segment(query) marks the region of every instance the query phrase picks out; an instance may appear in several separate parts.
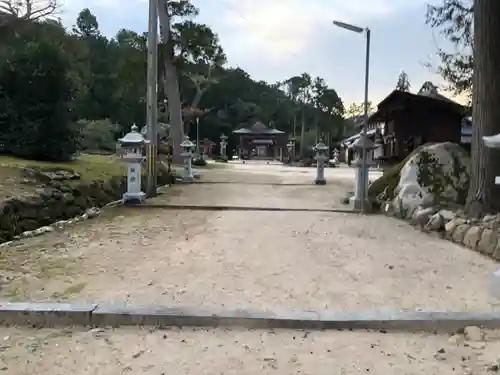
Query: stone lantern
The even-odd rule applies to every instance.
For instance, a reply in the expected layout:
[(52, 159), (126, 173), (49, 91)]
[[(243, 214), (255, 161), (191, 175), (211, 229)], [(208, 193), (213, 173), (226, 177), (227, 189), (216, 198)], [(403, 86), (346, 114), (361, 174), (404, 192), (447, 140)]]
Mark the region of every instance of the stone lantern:
[(228, 160), (226, 152), (227, 145), (227, 141), (228, 137), (223, 134), (222, 134), (220, 138), (221, 139), (220, 146), (220, 155), (223, 161), (227, 161)]
[(380, 163), (380, 159), (382, 159), (384, 155), (384, 141), (382, 135), (378, 132), (375, 137), (375, 141), (373, 153), (373, 158), (376, 163)]
[[(373, 151), (375, 147), (374, 143), (366, 136), (361, 135), (353, 144), (355, 157), (354, 164), (356, 168), (356, 177), (355, 192), (353, 197), (351, 197), (351, 203), (355, 212), (360, 210), (366, 212), (370, 210), (370, 203), (368, 197), (369, 169), (376, 164), (373, 160)], [(363, 163), (363, 150), (366, 149), (366, 161)]]
[(332, 153), (332, 157), (333, 165), (335, 166), (339, 164), (339, 150), (336, 148), (335, 148)]
[(294, 159), (295, 153), (295, 138), (291, 138), (287, 144), (286, 145), (288, 153), (288, 160), (290, 164), (291, 164)]
[(288, 163), (291, 164), (292, 162), (292, 156), (293, 144), (291, 140), (286, 144), (286, 146), (288, 153)]
[(194, 177), (192, 169), (192, 159), (193, 155), (194, 143), (190, 141), (189, 137), (185, 135), (184, 141), (179, 145), (182, 149), (181, 157), (184, 159), (184, 166), (182, 179), (184, 183), (185, 182), (189, 183), (194, 181)]
[(317, 155), (315, 156), (317, 163), (317, 173), (314, 182), (317, 185), (326, 185), (326, 180), (324, 174), (325, 162), (328, 158), (328, 153), (329, 147), (325, 145), (321, 140), (313, 149)]
[(127, 165), (127, 190), (123, 195), (123, 199), (124, 203), (140, 203), (144, 201), (146, 197), (145, 193), (141, 191), (141, 165), (144, 160), (143, 151), (148, 142), (138, 131), (138, 127), (134, 124), (131, 129), (131, 131), (122, 138), (118, 139), (121, 149), (121, 158)]

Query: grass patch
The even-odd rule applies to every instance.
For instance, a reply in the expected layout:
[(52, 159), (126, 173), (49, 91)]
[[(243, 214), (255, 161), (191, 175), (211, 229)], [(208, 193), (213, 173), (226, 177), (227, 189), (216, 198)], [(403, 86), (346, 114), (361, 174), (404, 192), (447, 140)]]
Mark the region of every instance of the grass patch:
[(124, 175), (126, 171), (125, 165), (115, 155), (81, 155), (73, 161), (65, 163), (55, 163), (21, 159), (7, 156), (0, 156), (0, 168), (20, 169), (28, 167), (34, 167), (50, 169), (70, 169), (80, 174), (83, 181), (89, 181), (104, 180), (114, 176)]
[(73, 183), (88, 183), (99, 180), (107, 180), (114, 176), (122, 176), (127, 172), (124, 163), (120, 162), (114, 155), (110, 156), (106, 155), (81, 155), (72, 162), (64, 163), (52, 163), (21, 159), (8, 156), (0, 156), (0, 200), (22, 195), (28, 195), (34, 193), (37, 187), (32, 184), (25, 184), (25, 179), (22, 173), (22, 168), (31, 168), (54, 169), (71, 170), (80, 174), (81, 178)]

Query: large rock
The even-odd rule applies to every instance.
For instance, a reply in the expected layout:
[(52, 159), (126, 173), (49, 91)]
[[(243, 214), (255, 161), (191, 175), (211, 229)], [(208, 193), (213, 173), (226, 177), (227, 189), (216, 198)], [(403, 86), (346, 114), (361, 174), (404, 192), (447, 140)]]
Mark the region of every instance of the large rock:
[(461, 205), (465, 203), (468, 188), (470, 173), (470, 159), (467, 153), (459, 145), (447, 142), (443, 143), (423, 145), (415, 150), (401, 163), (386, 173), (372, 184), (369, 189), (369, 196), (379, 201), (389, 201), (396, 202), (402, 211), (414, 212), (417, 207), (427, 207), (437, 205)]

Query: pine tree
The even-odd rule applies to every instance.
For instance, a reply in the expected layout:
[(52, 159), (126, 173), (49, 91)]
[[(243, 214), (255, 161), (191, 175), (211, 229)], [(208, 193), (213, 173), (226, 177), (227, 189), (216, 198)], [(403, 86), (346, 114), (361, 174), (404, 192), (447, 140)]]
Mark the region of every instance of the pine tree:
[(396, 90), (407, 92), (409, 92), (411, 87), (407, 73), (403, 70), (400, 74), (398, 78), (396, 86)]

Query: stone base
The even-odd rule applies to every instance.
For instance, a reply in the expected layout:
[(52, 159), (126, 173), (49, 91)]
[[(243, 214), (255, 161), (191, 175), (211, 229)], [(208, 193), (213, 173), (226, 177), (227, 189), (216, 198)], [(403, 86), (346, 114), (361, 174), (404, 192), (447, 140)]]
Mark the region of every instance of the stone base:
[(316, 184), (314, 185), (326, 185), (326, 179), (315, 179), (314, 183)]
[[(361, 199), (358, 198), (354, 196), (352, 196), (349, 200), (349, 204), (351, 209), (354, 211), (361, 211), (362, 203)], [(373, 205), (371, 201), (367, 200), (366, 199), (364, 206), (364, 213), (369, 213), (373, 211)]]
[(181, 183), (193, 183), (195, 180), (194, 176), (183, 176), (181, 179)]
[(139, 193), (124, 193), (123, 196), (123, 203), (126, 204), (139, 204), (145, 201), (146, 199), (146, 195), (143, 191)]

